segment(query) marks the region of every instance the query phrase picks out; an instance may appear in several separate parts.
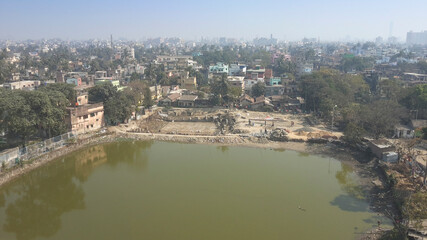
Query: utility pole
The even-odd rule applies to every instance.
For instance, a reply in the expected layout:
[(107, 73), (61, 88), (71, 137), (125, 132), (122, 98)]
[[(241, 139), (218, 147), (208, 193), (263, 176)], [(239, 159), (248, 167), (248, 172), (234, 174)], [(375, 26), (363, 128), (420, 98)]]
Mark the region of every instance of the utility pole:
[(334, 126), (334, 121), (335, 109), (337, 106), (338, 105), (334, 105), (332, 113), (332, 118), (331, 127), (332, 131)]

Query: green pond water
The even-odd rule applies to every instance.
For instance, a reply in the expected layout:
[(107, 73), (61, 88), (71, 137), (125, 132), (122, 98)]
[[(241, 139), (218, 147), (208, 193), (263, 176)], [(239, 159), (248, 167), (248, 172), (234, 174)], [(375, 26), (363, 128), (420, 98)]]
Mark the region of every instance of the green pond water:
[(369, 210), (369, 205), (362, 195), (358, 180), (351, 167), (334, 159), (288, 151), (239, 147), (223, 147), (204, 145), (157, 142), (128, 142), (124, 141), (90, 147), (58, 159), (0, 188), (0, 239), (54, 239), (67, 240), (102, 239), (205, 240), (252, 239), (256, 240), (285, 239), (355, 239), (364, 231), (376, 225), (379, 218), (385, 225), (388, 221)]

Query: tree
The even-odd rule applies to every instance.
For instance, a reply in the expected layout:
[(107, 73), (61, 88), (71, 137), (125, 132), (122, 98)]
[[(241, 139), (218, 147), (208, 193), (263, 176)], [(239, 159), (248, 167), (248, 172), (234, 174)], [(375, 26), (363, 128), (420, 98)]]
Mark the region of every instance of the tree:
[(223, 75), (222, 75), (220, 79), (215, 79), (214, 81), (211, 85), (211, 93), (218, 99), (220, 104), (227, 100), (227, 95), (229, 92), (229, 88), (230, 88), (229, 84), (227, 80), (227, 76), (225, 74)]
[(132, 104), (136, 101), (133, 95), (129, 94), (128, 90), (125, 92), (121, 92), (117, 90), (117, 88), (110, 83), (98, 85), (89, 90), (89, 102), (103, 102), (104, 104), (106, 124), (113, 124), (122, 123), (130, 117), (132, 113)]
[(416, 229), (420, 229), (422, 226), (422, 221), (427, 218), (427, 193), (425, 192), (420, 191), (411, 195), (405, 203), (404, 206), (405, 211), (404, 212), (405, 216), (408, 218), (411, 223), (413, 223)]
[(142, 79), (140, 74), (139, 74), (135, 72), (133, 72), (130, 77), (130, 81), (134, 81), (141, 80)]
[(24, 96), (21, 91), (2, 91), (0, 95), (0, 114), (1, 118), (0, 125), (1, 130), (7, 133), (8, 138), (12, 138), (16, 136), (21, 138), (25, 144), (28, 140), (30, 136), (34, 135), (37, 131), (36, 125), (37, 121), (37, 118), (35, 113), (28, 104)]
[(261, 82), (257, 82), (253, 87), (252, 85), (252, 95), (255, 97), (257, 97), (265, 95), (266, 88), (265, 83)]
[(361, 143), (361, 140), (365, 133), (365, 130), (361, 127), (356, 124), (352, 123), (350, 123), (345, 127), (344, 134), (344, 140), (351, 144), (357, 144)]
[(405, 112), (404, 108), (397, 103), (393, 101), (387, 100), (378, 100), (368, 105), (362, 106), (360, 114), (361, 123), (364, 129), (366, 129), (367, 133), (371, 135), (376, 138), (378, 138), (383, 135), (386, 136), (390, 134), (393, 130), (393, 127), (400, 122), (401, 118), (405, 116)]
[(9, 142), (16, 137), (20, 137), (24, 144), (33, 136), (50, 137), (62, 134), (67, 130), (65, 121), (64, 121), (66, 114), (66, 108), (70, 103), (63, 93), (55, 90), (46, 89), (31, 91), (11, 90), (2, 90), (0, 96), (0, 129), (7, 133)]
[(146, 87), (144, 90), (144, 96), (143, 105), (147, 108), (149, 108), (154, 105), (154, 100), (153, 102), (151, 91), (149, 87)]
[(105, 114), (106, 123), (115, 125), (119, 123), (122, 123), (127, 120), (131, 116), (132, 112), (132, 102), (131, 97), (121, 92), (118, 92), (113, 98), (109, 98), (104, 104)]
[(117, 87), (114, 86), (110, 83), (104, 83), (106, 84), (97, 85), (90, 89), (88, 93), (89, 101), (94, 103), (101, 102), (105, 103), (105, 102), (111, 98), (115, 97), (117, 93)]
[(74, 88), (74, 85), (65, 83), (55, 83), (51, 84), (48, 84), (39, 88), (40, 91), (44, 91), (48, 93), (54, 91), (60, 92), (63, 93), (68, 100), (69, 101), (69, 105), (74, 105), (76, 101), (76, 96), (77, 98), (76, 92)]
[(148, 85), (144, 82), (140, 80), (138, 81), (133, 81), (128, 84), (128, 86), (124, 91), (125, 94), (131, 96), (132, 102), (135, 105), (139, 105), (141, 104), (143, 100), (143, 96), (144, 90), (147, 86)]
[(371, 58), (367, 58), (350, 56), (344, 56), (340, 64), (340, 70), (346, 73), (353, 70), (358, 71), (362, 71), (368, 68), (373, 66), (373, 61)]
[(346, 74), (342, 74), (334, 70), (321, 70), (321, 71), (301, 77), (300, 84), (301, 91), (306, 103), (306, 108), (318, 112), (320, 111), (324, 116), (329, 116), (334, 105), (338, 105), (341, 110), (353, 103), (363, 103), (369, 101), (370, 97), (369, 91), (369, 87), (361, 76), (355, 76)]

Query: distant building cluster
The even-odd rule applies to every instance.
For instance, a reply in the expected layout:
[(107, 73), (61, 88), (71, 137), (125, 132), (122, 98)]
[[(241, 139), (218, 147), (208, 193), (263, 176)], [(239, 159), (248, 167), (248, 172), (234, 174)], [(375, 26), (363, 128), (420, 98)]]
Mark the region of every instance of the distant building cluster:
[(413, 31), (409, 32), (408, 31), (407, 36), (406, 43), (411, 45), (416, 44), (423, 45), (427, 45), (427, 31), (419, 32), (411, 32)]

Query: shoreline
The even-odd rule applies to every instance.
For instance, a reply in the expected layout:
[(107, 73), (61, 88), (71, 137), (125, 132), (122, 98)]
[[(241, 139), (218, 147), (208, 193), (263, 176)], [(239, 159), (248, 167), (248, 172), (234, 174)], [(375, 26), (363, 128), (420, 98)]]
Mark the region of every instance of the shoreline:
[(318, 155), (335, 158), (338, 160), (354, 166), (361, 163), (351, 155), (350, 150), (331, 144), (302, 142), (296, 141), (289, 141), (285, 142), (271, 141), (264, 138), (258, 138), (254, 137), (248, 138), (244, 138), (238, 135), (209, 136), (193, 135), (152, 134), (148, 133), (143, 133), (113, 132), (108, 134), (86, 139), (78, 139), (76, 143), (67, 146), (45, 154), (37, 158), (24, 162), (23, 166), (16, 165), (5, 171), (0, 171), (0, 188), (4, 185), (23, 175), (56, 159), (79, 150), (96, 145), (126, 140), (148, 141), (150, 140), (170, 142), (184, 143), (203, 144), (221, 146), (248, 147), (281, 150), (288, 150)]
[[(386, 192), (385, 179), (379, 174), (377, 161), (370, 159), (365, 153), (332, 143), (323, 143), (295, 142), (291, 141), (285, 142), (271, 141), (264, 138), (251, 137), (247, 138), (236, 135), (212, 136), (186, 135), (154, 134), (146, 133), (110, 132), (110, 133), (84, 139), (78, 139), (75, 143), (60, 149), (51, 152), (23, 164), (23, 166), (15, 166), (5, 172), (0, 172), (0, 188), (12, 182), (16, 179), (65, 155), (96, 145), (121, 141), (159, 141), (180, 143), (201, 144), (223, 146), (261, 148), (273, 150), (288, 150), (333, 158), (352, 167), (358, 179), (363, 191), (365, 197), (370, 206), (370, 210), (389, 218), (385, 213), (387, 212), (386, 206), (391, 203), (380, 197), (382, 193)], [(374, 228), (367, 232), (378, 232), (378, 229)], [(373, 182), (382, 182), (380, 187)]]

